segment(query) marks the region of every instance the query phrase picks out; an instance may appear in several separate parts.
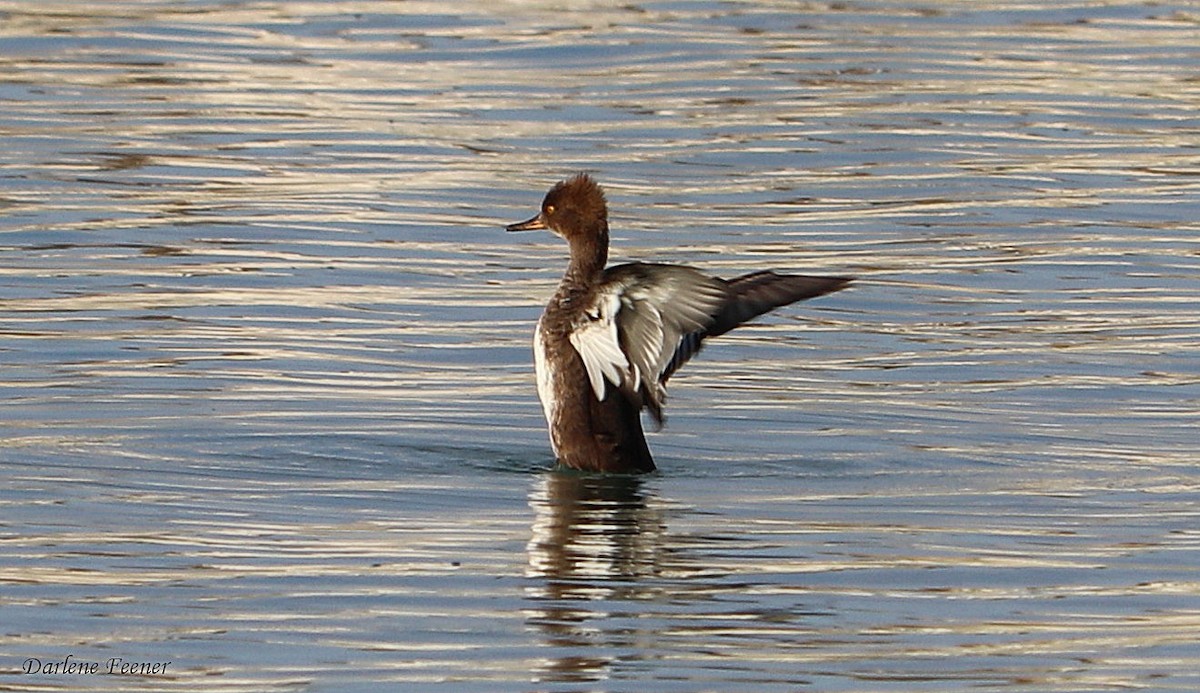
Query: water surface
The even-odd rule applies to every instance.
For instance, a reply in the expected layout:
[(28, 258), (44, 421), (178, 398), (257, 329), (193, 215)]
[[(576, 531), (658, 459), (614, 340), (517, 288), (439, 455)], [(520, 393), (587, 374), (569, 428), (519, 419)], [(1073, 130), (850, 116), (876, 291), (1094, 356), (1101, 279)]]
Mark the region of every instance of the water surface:
[[(0, 526), (0, 687), (5, 690), (684, 691), (1195, 690), (1200, 684), (1200, 545), (1197, 459), (1200, 394), (1200, 177), (1200, 16), (1190, 3), (857, 2), (279, 3), (130, 1), (99, 4), (0, 2)], [(503, 234), (502, 224), (529, 217), (551, 183), (585, 169), (608, 188), (616, 260), (681, 261), (727, 277), (764, 268), (859, 276), (854, 289), (787, 309), (712, 344), (672, 380), (668, 429), (650, 440), (662, 471), (639, 479), (552, 472), (528, 350), (532, 327), (566, 260), (555, 237)], [(162, 676), (21, 674), (26, 659), (171, 663)]]

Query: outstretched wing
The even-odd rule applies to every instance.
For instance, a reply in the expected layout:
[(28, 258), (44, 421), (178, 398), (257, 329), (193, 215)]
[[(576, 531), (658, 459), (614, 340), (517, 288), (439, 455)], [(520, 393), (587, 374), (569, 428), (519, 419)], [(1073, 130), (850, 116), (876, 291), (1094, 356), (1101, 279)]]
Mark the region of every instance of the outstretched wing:
[(660, 378), (663, 383), (679, 368), (700, 351), (705, 339), (721, 335), (750, 320), (774, 309), (791, 303), (840, 290), (851, 282), (851, 278), (839, 277), (823, 277), (799, 275), (782, 275), (769, 271), (759, 271), (724, 281), (727, 297), (711, 323), (701, 330), (684, 335), (671, 359), (661, 373)]
[(752, 273), (727, 281), (706, 275), (688, 266), (633, 263), (608, 268), (579, 321), (572, 326), (569, 338), (585, 365), (596, 398), (603, 401), (608, 384), (620, 388), (626, 395), (648, 409), (656, 423), (661, 425), (666, 380), (699, 351), (707, 337), (720, 335), (761, 314), (796, 301), (839, 290), (850, 282), (850, 278), (779, 275), (768, 271)]
[(726, 283), (689, 267), (633, 263), (608, 269), (581, 321), (572, 327), (570, 340), (583, 359), (594, 392), (599, 400), (604, 398), (606, 382), (618, 387), (650, 409), (656, 422), (661, 423), (665, 392), (663, 375), (686, 336), (707, 329), (714, 321), (727, 301)]

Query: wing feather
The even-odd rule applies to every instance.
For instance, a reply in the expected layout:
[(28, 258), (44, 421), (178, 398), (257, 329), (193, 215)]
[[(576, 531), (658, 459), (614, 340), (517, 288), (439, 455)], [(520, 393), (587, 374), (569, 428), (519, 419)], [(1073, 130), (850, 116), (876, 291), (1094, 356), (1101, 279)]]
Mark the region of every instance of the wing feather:
[(583, 360), (593, 391), (598, 399), (604, 399), (607, 382), (641, 398), (656, 420), (661, 420), (661, 408), (665, 395), (665, 377), (682, 342), (689, 335), (702, 331), (712, 324), (727, 298), (724, 282), (688, 267), (634, 263), (610, 268), (597, 288), (589, 305), (570, 332), (570, 341)]
[(661, 424), (666, 380), (700, 350), (706, 337), (719, 335), (763, 313), (789, 303), (843, 288), (850, 280), (846, 278), (779, 275), (772, 272), (757, 272), (725, 281), (686, 266), (640, 263), (630, 263), (606, 269), (589, 305), (571, 329), (569, 340), (583, 360), (592, 389), (599, 401), (604, 399), (608, 382), (648, 409), (656, 423)]
[(629, 360), (631, 378), (629, 384), (641, 397), (657, 424), (662, 422), (662, 408), (665, 398), (664, 374), (672, 362), (682, 340), (689, 334), (707, 329), (727, 299), (725, 283), (690, 267), (635, 263), (610, 268), (605, 274), (606, 286), (618, 286), (621, 297), (621, 308), (616, 317), (619, 345)]
[(603, 290), (597, 294), (596, 301), (585, 313), (581, 322), (575, 325), (569, 335), (569, 340), (583, 360), (593, 390), (598, 400), (604, 400), (606, 387), (605, 380), (621, 387), (629, 372), (629, 363), (619, 343), (616, 319), (622, 303), (618, 292)]

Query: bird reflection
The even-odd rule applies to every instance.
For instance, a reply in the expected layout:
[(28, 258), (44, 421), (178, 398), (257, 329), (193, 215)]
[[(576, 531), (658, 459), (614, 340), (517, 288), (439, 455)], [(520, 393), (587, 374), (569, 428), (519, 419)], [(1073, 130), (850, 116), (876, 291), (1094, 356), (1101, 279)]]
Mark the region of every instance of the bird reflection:
[(554, 653), (539, 673), (542, 679), (552, 681), (592, 681), (604, 678), (611, 663), (626, 648), (634, 647), (639, 639), (636, 627), (613, 629), (613, 620), (623, 620), (612, 611), (622, 602), (644, 599), (657, 588), (640, 579), (659, 573), (665, 527), (661, 502), (644, 484), (644, 476), (592, 475), (558, 470), (542, 475), (530, 494), (530, 504), (536, 513), (528, 548), (527, 623), (541, 632)]

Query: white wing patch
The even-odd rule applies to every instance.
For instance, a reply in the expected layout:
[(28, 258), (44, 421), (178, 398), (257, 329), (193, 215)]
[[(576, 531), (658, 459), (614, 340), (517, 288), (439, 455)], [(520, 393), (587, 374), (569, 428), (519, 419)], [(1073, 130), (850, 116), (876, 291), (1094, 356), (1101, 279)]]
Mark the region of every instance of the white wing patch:
[(726, 297), (724, 283), (688, 267), (635, 264), (610, 269), (592, 304), (570, 331), (569, 340), (583, 360), (593, 391), (598, 399), (604, 399), (607, 383), (638, 393), (645, 385), (647, 395), (657, 408), (661, 406), (665, 393), (661, 378), (684, 336), (708, 326)]
[(583, 360), (593, 390), (598, 400), (603, 400), (605, 393), (605, 379), (619, 387), (629, 375), (629, 362), (619, 344), (616, 317), (621, 308), (620, 287), (613, 287), (613, 290), (604, 291), (597, 295), (595, 303), (586, 312), (582, 321), (570, 331), (569, 340)]

